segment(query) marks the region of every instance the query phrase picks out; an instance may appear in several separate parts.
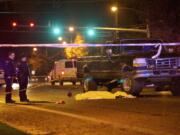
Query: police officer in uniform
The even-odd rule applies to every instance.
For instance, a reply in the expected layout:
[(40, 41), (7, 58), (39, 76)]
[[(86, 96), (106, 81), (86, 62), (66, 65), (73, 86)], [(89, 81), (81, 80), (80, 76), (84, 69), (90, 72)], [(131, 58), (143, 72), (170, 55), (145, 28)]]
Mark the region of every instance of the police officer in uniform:
[(27, 57), (26, 55), (22, 55), (20, 62), (19, 64), (18, 62), (18, 75), (19, 89), (19, 93), (20, 101), (23, 102), (29, 102), (29, 98), (28, 100), (26, 92), (27, 91), (28, 81), (30, 77), (30, 72), (29, 67), (27, 61)]
[(15, 103), (14, 99), (13, 101), (12, 98), (12, 88), (13, 80), (15, 76), (15, 64), (14, 66), (15, 53), (13, 52), (9, 52), (8, 55), (8, 57), (6, 61), (5, 60), (4, 71), (4, 75), (6, 86), (6, 91), (5, 102), (8, 103)]

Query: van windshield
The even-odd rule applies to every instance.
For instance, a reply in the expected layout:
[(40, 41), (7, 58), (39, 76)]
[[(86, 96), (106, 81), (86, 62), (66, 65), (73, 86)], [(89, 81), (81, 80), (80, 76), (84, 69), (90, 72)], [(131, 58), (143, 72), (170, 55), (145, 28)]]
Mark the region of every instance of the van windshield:
[(73, 68), (73, 62), (72, 61), (69, 61), (65, 62), (65, 68)]

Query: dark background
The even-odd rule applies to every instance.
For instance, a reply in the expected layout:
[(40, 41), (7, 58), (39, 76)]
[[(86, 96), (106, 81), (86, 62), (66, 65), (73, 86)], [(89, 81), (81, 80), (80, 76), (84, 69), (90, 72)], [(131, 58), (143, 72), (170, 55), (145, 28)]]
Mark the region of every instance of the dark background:
[[(145, 29), (147, 24), (149, 25), (151, 36), (151, 38), (161, 39), (165, 42), (176, 42), (180, 41), (180, 0), (0, 0), (0, 44), (7, 43), (7, 44), (16, 43), (14, 44), (23, 43), (58, 43), (57, 37), (52, 32), (52, 27), (59, 26), (63, 31), (62, 35), (69, 38), (67, 27), (71, 25), (75, 26), (77, 32), (82, 34), (86, 38), (85, 42), (92, 43), (104, 43), (107, 41), (113, 40), (113, 33), (105, 31), (98, 30), (96, 36), (93, 40), (89, 40), (84, 33), (85, 33), (86, 29), (78, 29), (78, 27), (93, 27), (97, 26), (106, 27), (115, 27), (115, 18), (114, 14), (110, 11), (110, 7), (115, 4), (118, 5), (119, 17), (119, 24), (118, 22), (119, 27), (128, 28), (140, 28)], [(17, 61), (22, 53), (26, 53), (28, 55), (37, 59), (42, 60), (46, 65), (42, 64), (41, 67), (49, 67), (43, 71), (42, 70), (41, 74), (47, 73), (50, 69), (52, 65), (53, 61), (64, 57), (63, 49), (53, 49), (39, 48), (38, 53), (36, 57), (33, 56), (32, 52), (32, 48), (0, 48), (0, 58), (4, 59), (9, 51), (15, 51), (17, 56), (16, 59)], [(147, 36), (144, 34), (124, 32), (119, 32), (119, 39), (130, 38), (143, 38)], [(31, 21), (35, 23), (35, 27), (31, 29), (28, 25)], [(13, 21), (17, 22), (18, 26), (14, 29), (11, 25)]]
[[(82, 27), (95, 26), (101, 26), (114, 27), (114, 15), (110, 11), (110, 6), (117, 2), (112, 0), (1, 0), (0, 3), (0, 43), (36, 43), (57, 42), (51, 32), (51, 28), (56, 25), (57, 25), (63, 28), (70, 26), (70, 25)], [(145, 28), (147, 19), (150, 27), (151, 36), (155, 38), (160, 38), (166, 41), (179, 41), (180, 15), (180, 2), (177, 0), (118, 0), (119, 12), (119, 27), (134, 28)], [(12, 21), (17, 21), (19, 25), (27, 25), (31, 21), (35, 22), (36, 27), (32, 29), (28, 28), (20, 28), (12, 29), (11, 25)], [(97, 41), (101, 39), (103, 33), (100, 31), (99, 37)], [(51, 27), (43, 28), (37, 26), (47, 26), (51, 26)], [(122, 33), (122, 35), (126, 37), (129, 33)], [(63, 31), (67, 31), (65, 28)]]

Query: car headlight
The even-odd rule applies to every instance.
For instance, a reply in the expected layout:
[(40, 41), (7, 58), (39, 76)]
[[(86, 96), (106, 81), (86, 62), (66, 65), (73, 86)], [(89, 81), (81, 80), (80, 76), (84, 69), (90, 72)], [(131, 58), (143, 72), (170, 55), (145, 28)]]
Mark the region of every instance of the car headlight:
[(147, 67), (147, 63), (145, 58), (135, 58), (133, 61), (133, 67)]

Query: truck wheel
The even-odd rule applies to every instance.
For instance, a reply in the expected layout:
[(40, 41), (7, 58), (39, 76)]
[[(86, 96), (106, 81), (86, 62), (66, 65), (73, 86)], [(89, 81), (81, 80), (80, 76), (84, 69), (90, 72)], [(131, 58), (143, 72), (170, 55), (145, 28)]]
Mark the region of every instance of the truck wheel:
[(86, 78), (84, 81), (83, 86), (84, 92), (91, 91), (96, 91), (97, 89), (97, 85), (95, 81), (91, 78)]
[(122, 89), (126, 92), (133, 95), (134, 96), (139, 96), (139, 95), (141, 92), (144, 86), (144, 82), (143, 81), (139, 79), (135, 79), (127, 77), (128, 78), (124, 78), (123, 81), (122, 85)]
[(173, 95), (174, 96), (180, 96), (180, 81), (175, 81), (172, 83), (171, 92)]

